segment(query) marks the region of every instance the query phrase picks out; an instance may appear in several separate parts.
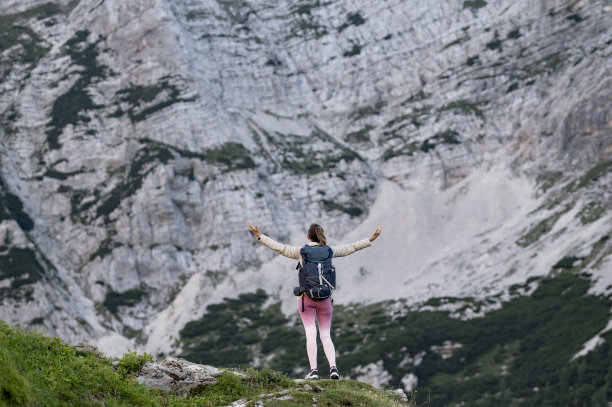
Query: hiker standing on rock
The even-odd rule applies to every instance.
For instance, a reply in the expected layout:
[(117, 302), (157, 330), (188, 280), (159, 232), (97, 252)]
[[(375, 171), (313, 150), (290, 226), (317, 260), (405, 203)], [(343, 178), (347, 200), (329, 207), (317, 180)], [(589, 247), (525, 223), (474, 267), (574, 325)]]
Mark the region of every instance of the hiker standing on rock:
[(335, 288), (335, 269), (331, 263), (331, 257), (343, 257), (370, 246), (372, 242), (380, 235), (382, 227), (378, 227), (370, 238), (349, 244), (338, 246), (328, 246), (323, 228), (317, 224), (310, 225), (307, 234), (308, 243), (301, 247), (282, 244), (259, 232), (257, 227), (248, 222), (250, 230), (262, 244), (286, 257), (299, 261), (298, 266), (300, 287), (294, 288), (294, 294), (298, 296), (298, 309), (304, 326), (306, 337), (307, 352), (310, 365), (310, 370), (305, 379), (318, 379), (317, 361), (316, 324), (314, 320), (318, 320), (321, 341), (330, 367), (330, 379), (339, 379), (335, 358), (335, 350), (330, 334), (333, 311), (331, 296), (331, 290)]

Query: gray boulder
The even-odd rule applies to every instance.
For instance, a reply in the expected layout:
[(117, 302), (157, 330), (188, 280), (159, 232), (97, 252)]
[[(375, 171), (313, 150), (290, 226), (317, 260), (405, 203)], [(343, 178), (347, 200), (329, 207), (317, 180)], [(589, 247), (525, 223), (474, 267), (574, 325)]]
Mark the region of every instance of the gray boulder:
[(180, 358), (169, 358), (163, 361), (146, 362), (137, 376), (138, 382), (154, 389), (186, 395), (191, 394), (205, 387), (216, 383), (218, 375), (223, 371), (211, 366), (192, 363)]

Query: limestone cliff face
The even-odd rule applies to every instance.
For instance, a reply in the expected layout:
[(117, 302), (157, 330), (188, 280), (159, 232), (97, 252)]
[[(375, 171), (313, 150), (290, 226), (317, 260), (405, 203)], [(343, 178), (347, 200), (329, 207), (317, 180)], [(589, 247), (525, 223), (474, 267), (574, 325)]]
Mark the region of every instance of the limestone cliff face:
[[(248, 218), (274, 238), (298, 242), (310, 220), (322, 220), (331, 236), (341, 238), (367, 219), (384, 181), (434, 197), (478, 172), (498, 169), (531, 180), (531, 197), (549, 191), (546, 200), (571, 195), (576, 213), (590, 206), (592, 233), (604, 233), (610, 200), (611, 110), (610, 45), (611, 7), (604, 1), (370, 1), (135, 0), (5, 1), (0, 5), (2, 38), (0, 45), (0, 218), (2, 319), (45, 328), (70, 340), (100, 338), (135, 338), (144, 345), (155, 329), (168, 330), (168, 324), (182, 324), (217, 293), (251, 290), (257, 268), (274, 257), (251, 240), (245, 227)], [(581, 190), (548, 189), (580, 176), (600, 162), (603, 167), (583, 199)], [(517, 237), (535, 221), (527, 219), (497, 240)], [(533, 267), (540, 274), (551, 267)]]

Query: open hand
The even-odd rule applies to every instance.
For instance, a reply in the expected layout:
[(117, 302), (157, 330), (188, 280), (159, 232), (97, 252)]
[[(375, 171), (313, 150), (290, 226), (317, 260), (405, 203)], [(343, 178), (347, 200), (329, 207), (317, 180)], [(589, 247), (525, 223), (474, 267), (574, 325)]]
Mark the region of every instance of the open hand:
[(370, 241), (371, 242), (375, 240), (380, 234), (382, 229), (382, 226), (379, 226), (369, 239)]
[(248, 223), (248, 224), (251, 231), (258, 239), (261, 235), (261, 234), (258, 230), (257, 226), (253, 226), (250, 222), (249, 220)]

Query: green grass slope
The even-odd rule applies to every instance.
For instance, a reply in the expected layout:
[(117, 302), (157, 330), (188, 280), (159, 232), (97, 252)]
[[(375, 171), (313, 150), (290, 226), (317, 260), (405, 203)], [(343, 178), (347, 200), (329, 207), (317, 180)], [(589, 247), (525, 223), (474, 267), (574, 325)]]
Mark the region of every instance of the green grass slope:
[[(234, 400), (247, 399), (250, 407), (263, 397), (264, 406), (312, 406), (314, 396), (320, 406), (382, 406), (389, 407), (403, 405), (390, 393), (359, 382), (323, 380), (307, 383), (291, 381), (285, 375), (266, 368), (258, 371), (249, 369), (243, 377), (227, 372), (222, 373), (217, 384), (210, 386), (198, 394), (185, 397), (152, 390), (137, 383), (135, 375), (151, 356), (128, 353), (117, 361), (95, 352), (79, 351), (56, 338), (12, 328), (0, 321), (0, 406), (93, 406), (97, 405), (114, 406), (215, 406), (230, 405)], [(291, 395), (290, 401), (279, 399)]]

